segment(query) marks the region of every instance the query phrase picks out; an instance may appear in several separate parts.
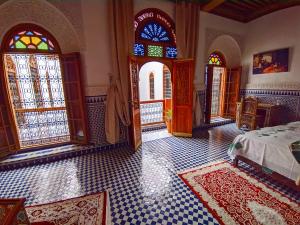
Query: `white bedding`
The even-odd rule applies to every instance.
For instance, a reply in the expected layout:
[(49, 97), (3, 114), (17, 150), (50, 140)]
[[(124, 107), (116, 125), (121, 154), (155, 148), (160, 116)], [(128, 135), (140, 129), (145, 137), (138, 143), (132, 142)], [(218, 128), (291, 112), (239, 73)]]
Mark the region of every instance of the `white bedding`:
[(234, 139), (233, 143), (228, 151), (229, 156), (233, 159), (238, 155), (242, 156), (255, 162), (260, 165), (278, 173), (295, 181), (297, 185), (300, 185), (300, 164), (296, 160), (291, 152), (289, 147), (291, 143), (295, 142), (300, 140), (300, 121), (284, 125), (272, 127), (263, 128), (259, 130), (254, 130), (238, 136)]

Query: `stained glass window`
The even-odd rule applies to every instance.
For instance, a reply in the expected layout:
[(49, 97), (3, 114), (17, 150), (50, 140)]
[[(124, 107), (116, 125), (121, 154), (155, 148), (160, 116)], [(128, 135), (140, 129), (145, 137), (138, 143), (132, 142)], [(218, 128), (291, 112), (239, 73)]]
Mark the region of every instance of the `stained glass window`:
[(175, 47), (166, 47), (166, 57), (169, 58), (176, 58), (177, 56), (177, 48)]
[(20, 32), (19, 32), (12, 37), (9, 43), (9, 48), (12, 49), (30, 49), (37, 50), (54, 51), (55, 49), (53, 42), (47, 37), (44, 35), (38, 32), (30, 30), (25, 30)]
[(170, 39), (169, 35), (165, 29), (160, 25), (156, 23), (153, 22), (151, 23), (146, 24), (142, 31), (140, 35), (142, 39), (151, 40), (149, 41), (158, 42), (166, 42), (170, 41)]
[(144, 46), (145, 45), (141, 44), (136, 43), (135, 45), (134, 43), (134, 55), (139, 56), (144, 56), (145, 55), (144, 53), (145, 51), (144, 50)]
[(212, 53), (209, 58), (209, 64), (222, 66), (224, 63), (220, 56), (216, 53)]
[(162, 46), (148, 45), (148, 56), (157, 57), (163, 57), (163, 48)]
[(175, 29), (175, 25), (172, 19), (164, 12), (158, 9), (151, 8), (145, 9), (136, 14), (134, 22), (135, 38), (134, 55), (138, 56), (161, 57), (172, 59), (177, 58), (176, 40)]

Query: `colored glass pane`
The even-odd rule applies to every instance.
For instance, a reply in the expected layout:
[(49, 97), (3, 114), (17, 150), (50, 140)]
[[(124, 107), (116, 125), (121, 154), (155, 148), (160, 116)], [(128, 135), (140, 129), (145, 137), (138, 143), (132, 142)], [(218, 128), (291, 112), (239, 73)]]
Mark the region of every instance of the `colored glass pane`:
[(31, 40), (34, 45), (36, 45), (40, 43), (41, 41), (42, 40), (38, 37), (32, 37)]
[(175, 47), (166, 47), (166, 57), (169, 58), (176, 58), (177, 56), (177, 48)]
[(16, 48), (21, 49), (25, 49), (26, 47), (27, 46), (20, 41), (17, 41), (15, 44)]
[(161, 46), (148, 45), (148, 56), (157, 57), (163, 57), (163, 47)]
[(30, 42), (30, 38), (26, 36), (24, 36), (19, 39), (23, 42), (24, 42), (24, 44), (28, 45)]
[(48, 46), (45, 42), (41, 42), (38, 46), (38, 49), (43, 50), (48, 50)]
[(36, 46), (31, 44), (27, 46), (27, 48), (32, 49), (36, 49)]
[(145, 45), (141, 44), (136, 43), (135, 45), (134, 43), (134, 55), (139, 56), (144, 56), (144, 46)]
[(47, 37), (40, 33), (35, 31), (33, 31), (27, 30), (29, 31), (24, 31), (20, 32), (16, 35), (14, 35), (12, 39), (10, 41), (9, 47), (11, 48), (26, 49), (47, 50), (53, 51), (56, 49), (55, 48), (52, 42)]
[(216, 65), (223, 65), (223, 62), (218, 54), (214, 53), (212, 53), (209, 58), (209, 64)]
[(53, 49), (54, 47), (53, 43), (49, 40), (48, 41), (49, 44)]
[(34, 31), (34, 35), (35, 34), (39, 36), (42, 36), (42, 34), (38, 32)]
[(170, 41), (169, 35), (165, 29), (160, 25), (152, 22), (145, 25), (140, 35), (141, 38), (144, 39), (156, 42), (166, 42)]

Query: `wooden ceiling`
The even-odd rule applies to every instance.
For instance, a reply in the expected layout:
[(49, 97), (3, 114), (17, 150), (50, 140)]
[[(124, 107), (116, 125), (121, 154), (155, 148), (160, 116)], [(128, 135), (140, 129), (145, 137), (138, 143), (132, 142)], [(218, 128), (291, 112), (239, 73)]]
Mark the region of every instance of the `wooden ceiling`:
[(278, 10), (298, 5), (300, 5), (300, 0), (207, 0), (205, 1), (198, 1), (200, 5), (200, 10), (208, 12), (217, 15), (235, 20), (246, 23), (260, 17)]

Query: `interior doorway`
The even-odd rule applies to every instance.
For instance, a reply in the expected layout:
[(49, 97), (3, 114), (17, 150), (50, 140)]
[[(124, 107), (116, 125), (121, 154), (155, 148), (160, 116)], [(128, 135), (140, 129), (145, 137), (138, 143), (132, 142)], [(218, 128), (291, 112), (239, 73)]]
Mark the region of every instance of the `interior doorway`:
[(140, 112), (142, 131), (142, 142), (150, 140), (158, 139), (171, 136), (172, 128), (172, 93), (171, 72), (168, 66), (160, 62), (155, 61), (151, 61), (146, 63), (142, 65), (139, 71), (139, 86), (140, 108)]
[(224, 56), (219, 52), (214, 52), (210, 54), (210, 55), (206, 69), (206, 89), (205, 112), (205, 123), (208, 124), (212, 123), (215, 124), (222, 124), (226, 123), (231, 122), (235, 119), (236, 107), (236, 103), (239, 98), (241, 67), (233, 68), (227, 68)]

